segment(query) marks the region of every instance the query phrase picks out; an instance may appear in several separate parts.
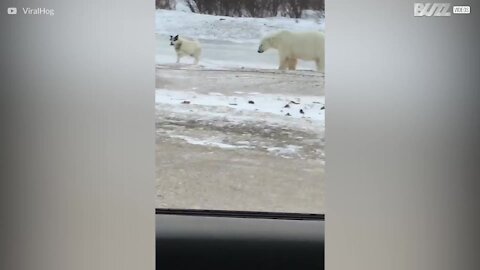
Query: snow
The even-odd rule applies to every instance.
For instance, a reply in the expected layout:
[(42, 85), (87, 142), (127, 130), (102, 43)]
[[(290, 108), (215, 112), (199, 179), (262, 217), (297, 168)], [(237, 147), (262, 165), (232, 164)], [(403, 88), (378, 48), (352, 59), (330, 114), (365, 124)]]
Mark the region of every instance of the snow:
[(216, 138), (199, 139), (187, 136), (179, 135), (171, 135), (168, 137), (181, 139), (183, 140), (190, 144), (195, 145), (214, 147), (225, 149), (247, 149), (252, 147), (245, 145), (234, 145), (225, 143), (218, 141), (220, 139)]
[(295, 122), (299, 119), (303, 119), (314, 125), (324, 125), (324, 110), (322, 110), (325, 101), (323, 96), (296, 96), (264, 94), (252, 92), (242, 95), (224, 95), (220, 93), (199, 94), (193, 91), (175, 91), (164, 89), (156, 89), (155, 100), (157, 106), (172, 105), (171, 111), (178, 113), (204, 115), (210, 114), (213, 117), (221, 117), (235, 119), (258, 121), (260, 116), (263, 121), (279, 123), (280, 122)]
[(241, 43), (252, 43), (257, 44), (261, 38), (273, 32), (285, 29), (293, 31), (299, 31), (316, 30), (323, 31), (325, 26), (323, 19), (315, 19), (308, 15), (308, 19), (294, 19), (283, 17), (262, 18), (218, 16), (194, 13), (191, 13), (189, 8), (183, 3), (179, 2), (177, 5), (177, 10), (166, 10), (160, 9), (156, 10), (156, 30), (157, 34), (169, 36), (175, 34), (201, 40), (206, 40), (227, 41)]
[[(266, 53), (260, 54), (256, 53), (257, 45), (235, 43), (230, 45), (214, 43), (205, 40), (202, 44), (202, 54), (198, 68), (217, 69), (248, 68), (273, 69), (277, 69), (278, 65), (278, 55), (273, 51), (269, 51)], [(167, 45), (167, 37), (159, 38), (157, 52), (155, 60), (157, 64), (171, 64), (176, 62), (176, 56), (172, 47)], [(176, 68), (186, 68), (194, 62), (193, 58), (185, 57), (181, 59), (181, 64), (176, 66)], [(300, 61), (298, 68), (308, 70), (314, 70), (315, 66), (314, 62), (306, 62)], [(187, 68), (197, 68), (192, 65)]]
[(183, 12), (190, 13), (192, 12), (188, 6), (187, 1), (184, 0), (180, 0), (176, 2), (175, 9), (177, 11)]
[(293, 145), (287, 145), (284, 147), (271, 147), (267, 148), (267, 151), (271, 152), (284, 158), (291, 158), (292, 155), (296, 155), (298, 152), (302, 147), (301, 146)]

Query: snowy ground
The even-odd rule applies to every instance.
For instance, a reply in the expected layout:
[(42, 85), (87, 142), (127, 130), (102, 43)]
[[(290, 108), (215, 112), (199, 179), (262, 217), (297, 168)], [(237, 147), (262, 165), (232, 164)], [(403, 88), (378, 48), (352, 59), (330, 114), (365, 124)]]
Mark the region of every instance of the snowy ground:
[[(267, 18), (238, 18), (208, 15), (166, 10), (156, 10), (156, 42), (157, 46), (156, 59), (156, 64), (175, 63), (176, 57), (170, 44), (169, 35), (178, 35), (199, 40), (202, 45), (202, 55), (201, 66), (211, 68), (240, 67), (274, 69), (278, 68), (278, 59), (277, 52), (273, 50), (261, 54), (257, 53), (259, 42), (262, 37), (280, 30), (302, 31), (307, 30), (324, 30), (323, 20), (313, 19), (303, 19), (297, 20), (283, 17)], [(297, 69), (315, 70), (314, 62), (304, 62), (300, 61)], [(193, 63), (193, 59), (183, 58), (182, 63)]]
[[(178, 11), (158, 10), (156, 20), (157, 52), (156, 91), (155, 95), (156, 111), (157, 173), (157, 207), (245, 210), (323, 213), (324, 169), (324, 74), (314, 72), (314, 63), (300, 62), (298, 71), (277, 71), (277, 56), (275, 52), (264, 54), (257, 54), (258, 39), (269, 32), (282, 29), (297, 30), (323, 29), (323, 22), (314, 20), (296, 20), (284, 18), (235, 18), (204, 15)], [(199, 39), (203, 46), (203, 54), (199, 66), (191, 66), (192, 59), (182, 59), (182, 64), (175, 64), (176, 57), (168, 39), (169, 34), (179, 34)]]
[(265, 18), (238, 18), (223, 16), (217, 16), (160, 9), (156, 11), (156, 33), (163, 35), (167, 35), (178, 34), (202, 40), (208, 40), (227, 41), (239, 43), (250, 43), (257, 44), (262, 37), (273, 32), (281, 30), (301, 31), (308, 30), (324, 30), (325, 25), (323, 20), (314, 18), (310, 19), (299, 19), (297, 20), (283, 17)]

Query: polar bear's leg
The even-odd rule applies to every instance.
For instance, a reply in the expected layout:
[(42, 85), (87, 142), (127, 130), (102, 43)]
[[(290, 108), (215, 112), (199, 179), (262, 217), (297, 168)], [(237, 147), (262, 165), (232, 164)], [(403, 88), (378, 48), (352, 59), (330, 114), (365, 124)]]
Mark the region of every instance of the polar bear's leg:
[(289, 58), (288, 65), (288, 69), (291, 70), (296, 70), (297, 61), (299, 61), (295, 58)]
[(324, 62), (320, 59), (318, 58), (315, 60), (316, 64), (316, 68), (318, 72), (323, 72), (324, 70)]
[(199, 61), (199, 59), (201, 52), (201, 48), (197, 48), (193, 56), (194, 56), (195, 59), (194, 64), (197, 65)]
[(279, 67), (278, 69), (281, 70), (285, 70), (287, 67), (289, 63), (289, 58), (285, 56), (280, 54), (279, 57), (280, 62)]

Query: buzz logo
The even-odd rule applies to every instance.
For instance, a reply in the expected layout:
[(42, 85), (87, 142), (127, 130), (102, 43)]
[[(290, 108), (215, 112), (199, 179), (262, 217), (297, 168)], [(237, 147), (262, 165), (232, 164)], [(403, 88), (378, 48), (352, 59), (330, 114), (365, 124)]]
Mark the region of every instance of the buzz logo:
[(429, 17), (433, 16), (438, 17), (447, 17), (451, 16), (450, 8), (451, 4), (449, 3), (414, 3), (414, 16), (419, 17), (427, 16)]

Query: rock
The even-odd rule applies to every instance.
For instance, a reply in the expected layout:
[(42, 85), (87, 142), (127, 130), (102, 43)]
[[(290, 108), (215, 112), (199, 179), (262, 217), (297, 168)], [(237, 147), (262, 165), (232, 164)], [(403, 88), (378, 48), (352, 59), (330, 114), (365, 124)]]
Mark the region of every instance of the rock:
[(181, 103), (183, 104), (190, 104), (190, 101), (186, 100)]
[(290, 106), (291, 105), (287, 104), (283, 107), (286, 108), (290, 108)]
[(254, 101), (250, 100), (247, 102), (250, 104), (255, 104)]
[(302, 110), (301, 108), (299, 112), (302, 114), (304, 114), (303, 108)]

